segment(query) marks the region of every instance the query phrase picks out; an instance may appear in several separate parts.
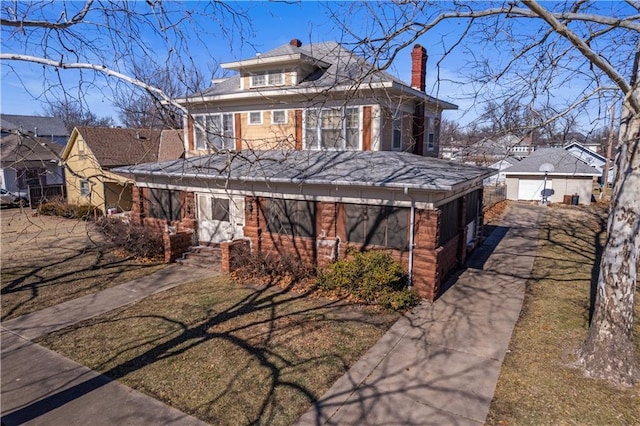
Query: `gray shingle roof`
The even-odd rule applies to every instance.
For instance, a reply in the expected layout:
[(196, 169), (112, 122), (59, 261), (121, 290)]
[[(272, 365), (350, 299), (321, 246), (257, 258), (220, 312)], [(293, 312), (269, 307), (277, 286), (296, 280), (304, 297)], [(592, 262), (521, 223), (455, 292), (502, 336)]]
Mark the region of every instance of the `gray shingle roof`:
[[(323, 62), (331, 64), (328, 69), (318, 69), (313, 72), (297, 85), (297, 89), (327, 89), (345, 85), (349, 86), (353, 85), (353, 89), (364, 88), (369, 84), (377, 83), (394, 82), (403, 86), (410, 87), (408, 85), (387, 72), (378, 70), (368, 61), (334, 41), (305, 45), (298, 47), (287, 44), (278, 47), (260, 55), (263, 58), (274, 57), (299, 53)], [(245, 92), (240, 87), (240, 76), (236, 75), (225, 80), (202, 92), (188, 97), (194, 97), (222, 95)], [(452, 104), (450, 108), (456, 108)]]
[(178, 178), (191, 177), (220, 180), (226, 179), (250, 182), (264, 182), (283, 183), (380, 187), (447, 191), (473, 181), (477, 182), (497, 171), (490, 169), (453, 163), (448, 161), (423, 157), (404, 152), (320, 151), (262, 151), (242, 152), (233, 154), (218, 154), (168, 162), (117, 168), (115, 172), (135, 174), (140, 182), (140, 176), (149, 175), (158, 175)]
[(10, 166), (20, 162), (27, 161), (46, 162), (57, 161), (63, 147), (44, 138), (37, 138), (29, 135), (25, 136), (16, 134), (8, 134), (0, 138), (0, 159), (3, 166)]
[(52, 136), (68, 136), (68, 133), (62, 120), (55, 117), (20, 115), (0, 114), (0, 127), (4, 130), (17, 130), (25, 132), (31, 132), (35, 133), (37, 127), (37, 135), (45, 137)]
[(564, 149), (560, 148), (542, 148), (535, 151), (525, 158), (505, 171), (505, 174), (545, 174), (540, 169), (543, 164), (552, 164), (553, 170), (548, 174), (555, 174), (579, 176), (599, 176), (598, 171), (586, 164)]

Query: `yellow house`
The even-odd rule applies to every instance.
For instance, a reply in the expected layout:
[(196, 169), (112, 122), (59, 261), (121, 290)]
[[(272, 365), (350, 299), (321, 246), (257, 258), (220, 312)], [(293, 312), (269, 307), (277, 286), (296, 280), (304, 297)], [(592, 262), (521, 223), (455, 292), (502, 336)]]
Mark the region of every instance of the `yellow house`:
[(179, 158), (182, 154), (181, 130), (164, 130), (134, 129), (78, 126), (73, 130), (62, 156), (65, 166), (65, 173), (67, 192), (67, 199), (70, 204), (81, 205), (89, 204), (96, 207), (104, 214), (109, 210), (114, 209), (119, 212), (131, 210), (133, 180), (126, 176), (113, 173), (109, 170), (116, 167), (154, 162)]

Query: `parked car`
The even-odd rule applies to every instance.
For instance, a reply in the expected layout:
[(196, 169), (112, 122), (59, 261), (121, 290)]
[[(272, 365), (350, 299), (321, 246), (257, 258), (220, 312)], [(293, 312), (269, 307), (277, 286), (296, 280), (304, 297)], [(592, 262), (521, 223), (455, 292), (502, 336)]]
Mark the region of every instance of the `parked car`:
[(29, 199), (27, 194), (22, 192), (14, 192), (6, 190), (7, 189), (0, 188), (0, 206), (27, 206), (29, 203)]

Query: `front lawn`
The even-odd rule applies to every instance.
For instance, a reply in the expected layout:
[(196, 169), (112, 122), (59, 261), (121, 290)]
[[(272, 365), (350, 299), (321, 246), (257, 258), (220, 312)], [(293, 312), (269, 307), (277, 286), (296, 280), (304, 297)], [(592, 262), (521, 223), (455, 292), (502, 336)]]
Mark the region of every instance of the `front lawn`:
[[(604, 425), (625, 425), (640, 424), (640, 384), (630, 389), (616, 389), (603, 382), (585, 377), (571, 365), (575, 360), (575, 352), (585, 338), (588, 327), (591, 285), (596, 282), (598, 273), (597, 250), (605, 241), (605, 213), (599, 208), (574, 208), (550, 207), (542, 218), (539, 245), (531, 279), (528, 283), (524, 306), (512, 337), (509, 350), (503, 365), (486, 424), (505, 425), (548, 425), (555, 424)], [(640, 294), (636, 294), (635, 315), (635, 340), (640, 355)]]
[(370, 347), (377, 341), (397, 318), (397, 314), (384, 314), (340, 301), (330, 301), (277, 288), (244, 286), (223, 276), (198, 282), (190, 283), (150, 297), (134, 305), (120, 309), (50, 335), (38, 342), (53, 350), (209, 423), (220, 425), (266, 424), (273, 425), (291, 425)]
[(1, 227), (1, 268), (0, 272), (2, 320), (7, 320), (111, 287), (149, 274), (166, 266), (159, 262), (142, 261), (126, 256), (104, 240), (92, 227), (90, 223), (74, 219), (45, 216), (33, 216), (34, 212), (29, 209), (13, 209), (0, 211)]

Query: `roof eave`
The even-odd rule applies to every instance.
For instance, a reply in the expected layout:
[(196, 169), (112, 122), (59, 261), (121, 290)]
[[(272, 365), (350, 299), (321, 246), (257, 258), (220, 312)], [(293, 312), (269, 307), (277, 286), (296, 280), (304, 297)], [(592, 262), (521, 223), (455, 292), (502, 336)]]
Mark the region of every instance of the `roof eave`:
[(239, 71), (247, 71), (264, 67), (265, 65), (286, 64), (311, 63), (323, 68), (329, 67), (331, 64), (321, 60), (316, 59), (307, 55), (300, 53), (291, 54), (265, 57), (259, 56), (249, 59), (238, 61), (224, 63), (220, 65), (223, 69), (227, 69)]

